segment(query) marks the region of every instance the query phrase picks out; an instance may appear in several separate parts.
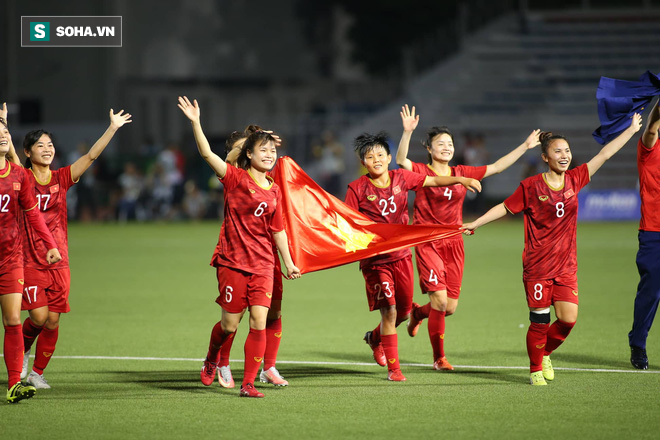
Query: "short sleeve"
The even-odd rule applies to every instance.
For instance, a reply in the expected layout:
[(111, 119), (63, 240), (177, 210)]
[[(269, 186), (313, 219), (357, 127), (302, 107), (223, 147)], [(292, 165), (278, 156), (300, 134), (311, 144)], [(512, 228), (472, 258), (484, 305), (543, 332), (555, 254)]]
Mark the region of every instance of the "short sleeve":
[(583, 164), (573, 169), (566, 172), (571, 174), (571, 178), (574, 180), (575, 190), (576, 194), (578, 192), (585, 186), (590, 182), (589, 170), (587, 164)]
[(231, 190), (235, 188), (239, 185), (241, 175), (241, 171), (237, 168), (229, 164), (227, 164), (226, 172), (224, 177), (219, 179), (223, 184), (226, 190)]
[(468, 166), (460, 165), (455, 168), (460, 169), (460, 175), (465, 177), (479, 180), (483, 179), (486, 173), (487, 169), (487, 165), (479, 166)]
[(284, 225), (282, 207), (282, 198), (281, 193), (278, 192), (276, 208), (273, 214), (270, 225), (270, 230), (273, 232), (279, 232), (284, 230)]
[(351, 184), (350, 186), (349, 184), (345, 199), (345, 203), (352, 208), (356, 210), (359, 210), (359, 202), (358, 197), (354, 188)]
[(522, 182), (511, 196), (510, 196), (503, 202), (506, 209), (511, 213), (516, 214), (524, 210), (526, 206), (524, 195), (524, 188)]
[(426, 176), (421, 174), (403, 169), (399, 169), (405, 182), (406, 182), (407, 189), (415, 191), (419, 191), (423, 187), (426, 177)]

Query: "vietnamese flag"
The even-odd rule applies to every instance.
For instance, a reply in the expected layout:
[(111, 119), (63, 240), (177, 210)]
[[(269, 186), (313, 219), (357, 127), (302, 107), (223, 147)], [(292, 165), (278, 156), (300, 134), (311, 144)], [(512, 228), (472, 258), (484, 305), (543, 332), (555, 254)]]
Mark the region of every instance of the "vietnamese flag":
[(306, 273), (338, 266), (381, 254), (427, 242), (460, 234), (460, 225), (452, 226), (428, 225), (399, 225), (376, 223), (325, 191), (304, 172), (290, 157), (284, 156), (279, 159), (274, 173), (274, 180), (282, 190), (284, 221), (293, 260), (302, 273)]

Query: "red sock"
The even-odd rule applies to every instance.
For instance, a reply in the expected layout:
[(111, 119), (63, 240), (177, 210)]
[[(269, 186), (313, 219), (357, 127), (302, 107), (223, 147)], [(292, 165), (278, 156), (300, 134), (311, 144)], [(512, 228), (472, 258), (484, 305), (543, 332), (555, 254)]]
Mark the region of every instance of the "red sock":
[(373, 330), (372, 331), (371, 338), (371, 342), (375, 344), (376, 343), (381, 343), (381, 329), (380, 331), (381, 326), (379, 323), (378, 326)]
[(530, 323), (527, 334), (526, 341), (528, 354), (530, 361), (530, 372), (542, 371), (542, 359), (547, 339), (547, 335), (549, 324)]
[(24, 345), (24, 350), (27, 351), (32, 347), (34, 341), (42, 330), (43, 326), (36, 326), (28, 316), (24, 321), (22, 329)]
[(55, 350), (57, 339), (58, 341), (58, 327), (54, 329), (49, 329), (44, 327), (37, 341), (34, 365), (32, 370), (39, 374), (43, 374), (43, 371), (47, 366)]
[(263, 359), (266, 343), (266, 331), (253, 329), (251, 328), (245, 343), (244, 350), (244, 355), (245, 359), (244, 364), (244, 375), (242, 385), (243, 386), (254, 382), (257, 373)]
[(221, 321), (218, 321), (212, 330), (211, 335), (208, 354), (206, 359), (209, 361), (217, 364), (219, 360), (220, 356), (220, 348), (228, 338), (233, 336), (236, 332), (227, 334), (222, 329)]
[(570, 323), (563, 322), (558, 319), (549, 327), (547, 334), (547, 341), (544, 352), (543, 356), (548, 356), (562, 344), (569, 334), (574, 326), (576, 322)]
[(20, 375), (22, 367), (24, 347), (23, 346), (22, 329), (20, 324), (13, 326), (4, 326), (5, 331), (4, 338), (4, 351), (3, 349), (4, 359), (8, 374), (8, 389), (18, 382), (20, 381)]
[(387, 360), (387, 364), (388, 370), (393, 370), (400, 369), (398, 353), (398, 339), (397, 334), (393, 334), (389, 335), (381, 335), (381, 341), (385, 355)]
[(420, 320), (428, 318), (430, 315), (430, 311), (432, 310), (431, 305), (430, 303), (425, 304), (427, 305), (422, 306), (416, 310), (415, 317), (416, 319)]
[(445, 320), (446, 312), (433, 309), (431, 309), (428, 318), (428, 329), (430, 341), (433, 349), (434, 362), (440, 358), (445, 356), (444, 349)]
[(274, 320), (268, 320), (266, 324), (266, 344), (264, 356), (264, 371), (275, 366), (282, 335), (282, 328), (281, 317)]
[(217, 364), (218, 367), (228, 366), (229, 364), (230, 354), (233, 343), (236, 333), (236, 331), (227, 337), (222, 344), (220, 350), (220, 358)]

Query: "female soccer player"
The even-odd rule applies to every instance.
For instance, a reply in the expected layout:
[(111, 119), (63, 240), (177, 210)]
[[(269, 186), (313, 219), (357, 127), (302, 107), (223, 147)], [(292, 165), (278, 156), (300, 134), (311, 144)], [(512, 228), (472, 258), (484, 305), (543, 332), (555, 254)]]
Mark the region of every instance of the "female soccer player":
[[(24, 285), (24, 260), (20, 228), (22, 211), (25, 213), (25, 219), (37, 234), (44, 247), (45, 261), (50, 264), (56, 263), (62, 259), (55, 240), (49, 231), (39, 211), (35, 209), (37, 203), (26, 173), (21, 167), (14, 166), (6, 159), (11, 147), (11, 139), (5, 118), (0, 116), (0, 289), (0, 305), (4, 330), (4, 359), (8, 374), (8, 382), (7, 403), (13, 403), (32, 397), (36, 391), (35, 387), (22, 385), (20, 381), (20, 371), (24, 350), (20, 322), (21, 296)], [(3, 115), (6, 115), (6, 106), (3, 106)]]
[[(264, 357), (264, 365), (259, 376), (261, 382), (274, 384), (276, 386), (288, 386), (288, 382), (281, 375), (275, 366), (282, 335), (281, 310), (281, 305), (283, 289), (282, 275), (279, 258), (276, 247), (273, 242), (274, 264), (274, 271), (273, 275), (274, 281), (271, 303), (268, 313), (266, 324), (266, 345)], [(250, 134), (263, 130), (260, 126), (250, 125), (242, 131), (234, 131), (227, 140), (225, 151), (227, 155), (225, 161), (234, 166), (245, 141)], [(235, 385), (229, 364), (230, 353), (235, 335), (235, 332), (223, 344), (220, 351), (220, 359), (218, 363), (218, 380), (221, 386), (233, 389)], [(281, 144), (281, 139), (270, 131), (264, 131), (274, 137), (276, 148)], [(273, 175), (278, 165), (268, 174)]]
[[(415, 254), (420, 285), (422, 293), (428, 294), (429, 303), (421, 307), (414, 302), (408, 327), (409, 336), (415, 336), (423, 319), (428, 318), (428, 331), (433, 351), (433, 369), (438, 370), (454, 370), (446, 358), (444, 349), (445, 327), (445, 317), (455, 313), (461, 289), (465, 257), (462, 235), (418, 245)], [(540, 130), (534, 130), (522, 144), (492, 164), (481, 166), (449, 166), (455, 152), (452, 133), (445, 127), (434, 127), (429, 130), (424, 145), (428, 153), (429, 164), (415, 163), (407, 158), (411, 136), (419, 121), (419, 115), (415, 116), (415, 106), (411, 111), (406, 104), (400, 113), (403, 123), (403, 132), (396, 158), (398, 164), (401, 168), (428, 176), (465, 176), (479, 180), (501, 172), (513, 164), (528, 150), (539, 144), (538, 137)], [(452, 187), (438, 188), (427, 187), (417, 193), (414, 204), (413, 224), (427, 224), (454, 225), (463, 223), (462, 210), (467, 191), (459, 184)]]
[(638, 154), (637, 160), (640, 186), (641, 206), (641, 218), (638, 236), (639, 247), (636, 259), (640, 280), (634, 302), (634, 311), (632, 328), (628, 335), (631, 352), (631, 363), (635, 368), (644, 370), (648, 368), (648, 359), (646, 351), (646, 341), (660, 302), (660, 191), (660, 143), (659, 139), (660, 123), (660, 107), (657, 100), (655, 105), (649, 114), (647, 126), (637, 146)]
[[(52, 134), (40, 129), (29, 132), (24, 139), (23, 146), (26, 157), (27, 183), (36, 196), (38, 203), (38, 210), (42, 212), (49, 229), (55, 238), (62, 252), (62, 261), (51, 266), (42, 256), (46, 248), (43, 242), (36, 236), (33, 228), (28, 224), (24, 224), (25, 262), (25, 285), (23, 291), (22, 309), (30, 312), (23, 324), (23, 337), (25, 349), (21, 378), (27, 377), (27, 382), (39, 390), (52, 388), (44, 378), (43, 374), (55, 350), (59, 331), (60, 315), (71, 311), (68, 300), (70, 289), (70, 274), (68, 252), (67, 209), (66, 193), (71, 186), (78, 182), (80, 178), (104, 150), (119, 128), (131, 121), (131, 115), (121, 110), (115, 114), (111, 108), (109, 113), (110, 123), (108, 128), (87, 153), (70, 165), (56, 170), (50, 168), (55, 156), (55, 148)], [(28, 374), (29, 353), (36, 338), (36, 353), (32, 371)]]
[[(392, 159), (387, 141), (387, 135), (382, 132), (376, 135), (362, 134), (355, 139), (354, 147), (368, 173), (348, 185), (346, 203), (376, 222), (394, 224), (408, 224), (408, 191), (419, 191), (424, 187), (460, 184), (473, 191), (482, 189), (478, 180), (460, 176), (426, 176), (401, 169), (389, 171), (388, 167)], [(406, 381), (399, 367), (396, 327), (408, 318), (412, 305), (413, 289), (413, 274), (411, 253), (409, 249), (405, 249), (363, 260), (359, 264), (365, 280), (367, 297), (370, 311), (380, 310), (382, 322), (373, 330), (366, 333), (364, 339), (373, 350), (374, 358), (379, 365), (388, 367), (388, 381)]]
[[(563, 136), (546, 133), (541, 134), (542, 159), (548, 164), (548, 171), (523, 180), (514, 194), (473, 222), (462, 225), (465, 231), (474, 231), (479, 227), (502, 217), (508, 212), (514, 214), (524, 211), (525, 229), (525, 245), (523, 255), (523, 282), (530, 311), (530, 324), (527, 334), (527, 349), (530, 362), (530, 384), (538, 386), (547, 384), (546, 380), (554, 380), (554, 372), (549, 356), (566, 339), (576, 322), (578, 313), (578, 298), (576, 236), (578, 207), (578, 193), (605, 162), (621, 149), (625, 144), (641, 127), (642, 120), (640, 114), (635, 114), (629, 127), (606, 146), (587, 163), (569, 170), (572, 155), (568, 142)], [(550, 305), (555, 309), (556, 321), (550, 326)]]
[(222, 308), (222, 319), (213, 328), (207, 356), (200, 374), (203, 385), (211, 385), (215, 376), (220, 355), (221, 346), (236, 330), (243, 312), (248, 307), (250, 314), (250, 331), (244, 347), (245, 357), (243, 381), (239, 395), (245, 397), (264, 397), (253, 384), (265, 351), (265, 328), (272, 295), (274, 260), (271, 244), (274, 241), (285, 263), (288, 278), (299, 278), (301, 274), (291, 258), (281, 212), (281, 194), (279, 188), (266, 174), (274, 165), (277, 153), (273, 136), (264, 132), (256, 132), (247, 137), (237, 159), (238, 168), (228, 164), (213, 153), (201, 127), (199, 106), (196, 99), (192, 105), (187, 97), (179, 97), (178, 106), (191, 121), (199, 152), (223, 183), (225, 188), (224, 222), (221, 228), (219, 240), (211, 264), (217, 268), (219, 295), (216, 301)]

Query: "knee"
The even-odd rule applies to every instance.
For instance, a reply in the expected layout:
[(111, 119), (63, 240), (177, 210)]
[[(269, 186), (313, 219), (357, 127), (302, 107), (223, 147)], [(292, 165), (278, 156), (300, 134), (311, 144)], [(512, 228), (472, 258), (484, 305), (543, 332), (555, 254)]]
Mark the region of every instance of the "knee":
[(46, 324), (47, 320), (47, 316), (30, 316), (30, 318), (29, 318), (32, 322), (34, 326), (38, 327), (42, 327)]

